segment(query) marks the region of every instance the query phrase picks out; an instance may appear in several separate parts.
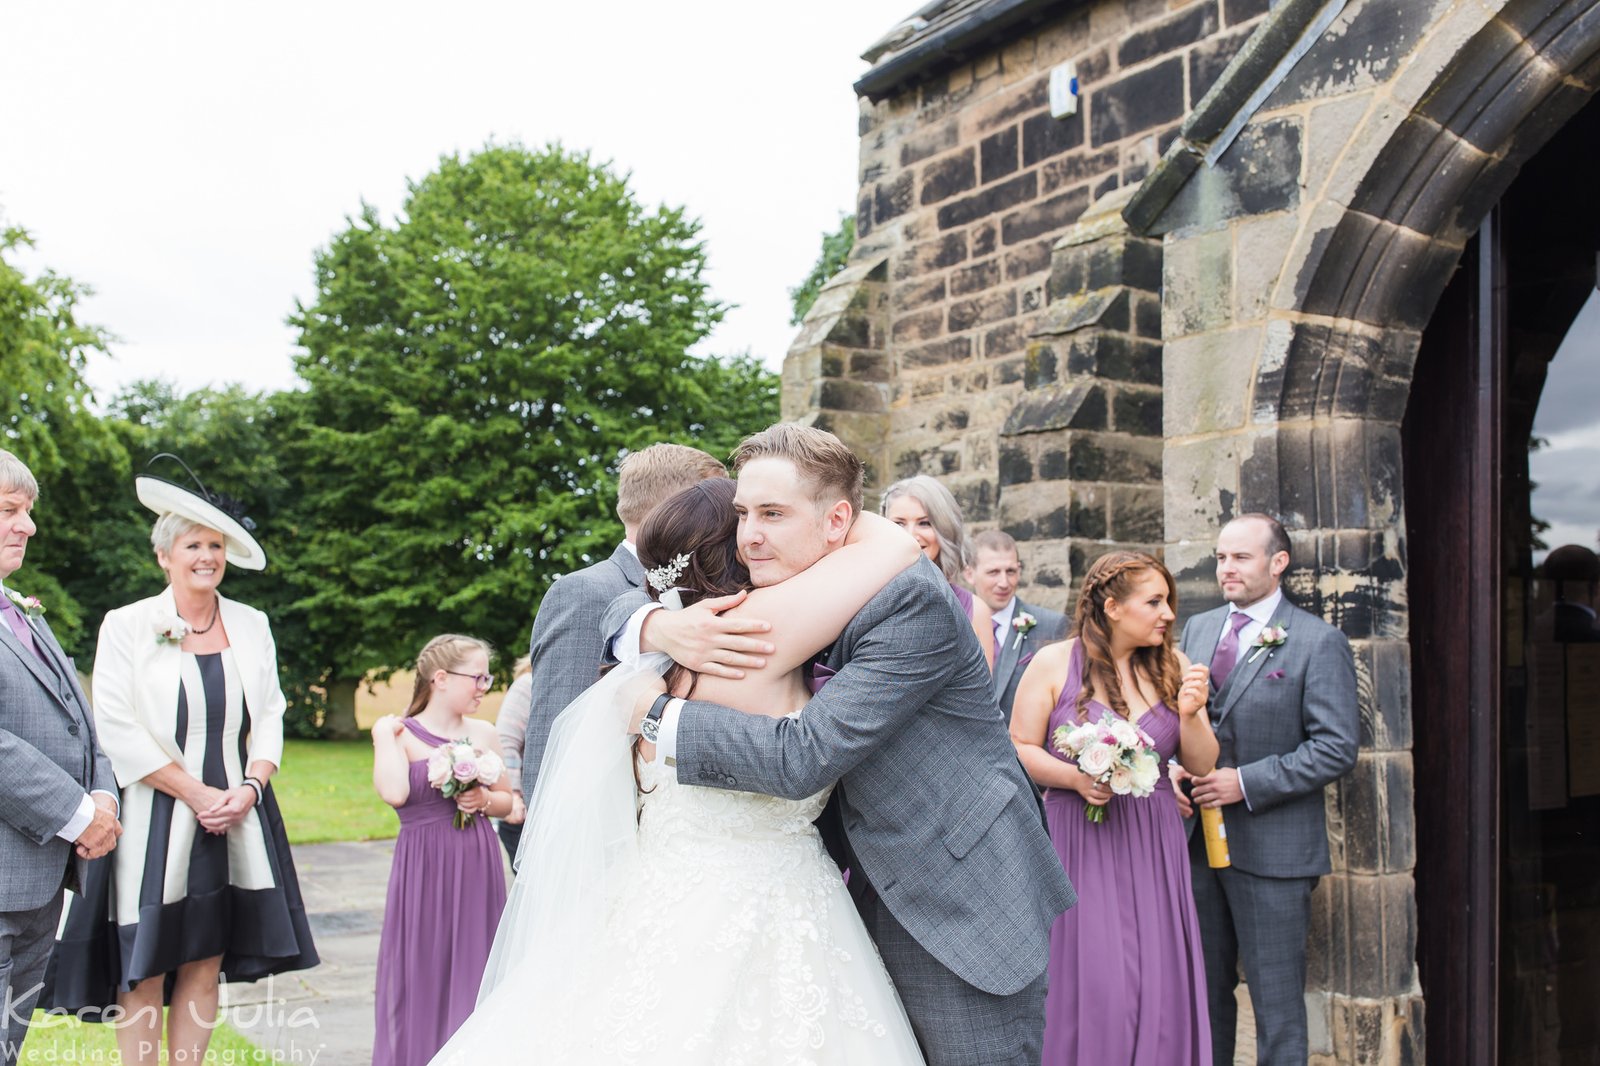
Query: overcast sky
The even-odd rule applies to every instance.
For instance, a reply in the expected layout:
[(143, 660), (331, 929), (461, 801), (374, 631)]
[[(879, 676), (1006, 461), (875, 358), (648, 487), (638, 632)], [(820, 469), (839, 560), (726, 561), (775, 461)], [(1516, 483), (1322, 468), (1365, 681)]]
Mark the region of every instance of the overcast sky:
[(30, 275), (44, 265), (95, 288), (80, 317), (118, 335), (112, 358), (93, 361), (88, 378), (104, 400), (126, 381), (161, 375), (188, 389), (231, 381), (267, 389), (292, 385), (293, 332), (283, 323), (297, 298), (309, 299), (313, 254), (368, 200), (391, 221), (411, 180), (430, 172), (442, 153), (475, 150), (491, 138), (537, 147), (554, 140), (614, 162), (646, 204), (682, 205), (703, 221), (714, 296), (737, 306), (702, 350), (708, 355), (748, 351), (777, 368), (793, 334), (787, 290), (808, 273), (826, 231), (854, 204), (858, 147), (853, 81), (866, 69), (858, 54), (919, 6), (918, 0), (819, 0), (789, 8), (729, 0), (555, 4), (469, 0), (450, 4), (401, 2), (137, 3), (0, 1), (0, 29), (7, 42), (0, 68), (0, 219), (31, 231), (38, 249), (21, 262)]
[[(1593, 550), (1600, 548), (1600, 417), (1600, 342), (1600, 294), (1591, 294), (1551, 363), (1535, 417), (1534, 434), (1547, 443), (1529, 456), (1530, 479), (1535, 483), (1531, 504), (1532, 513), (1552, 525), (1541, 537), (1551, 547), (1576, 543)], [(1536, 553), (1534, 561), (1541, 561), (1544, 553)]]

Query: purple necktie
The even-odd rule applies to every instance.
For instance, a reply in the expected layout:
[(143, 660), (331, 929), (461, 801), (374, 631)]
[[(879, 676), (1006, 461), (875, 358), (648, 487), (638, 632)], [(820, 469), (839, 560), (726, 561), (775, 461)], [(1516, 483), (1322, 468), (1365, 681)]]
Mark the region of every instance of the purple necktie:
[(1216, 689), (1220, 690), (1237, 663), (1240, 649), (1239, 633), (1250, 620), (1250, 616), (1242, 611), (1232, 613), (1230, 620), (1230, 626), (1216, 650), (1211, 663), (1211, 679)]
[(42, 662), (46, 662), (35, 641), (31, 628), (15, 605), (8, 597), (0, 596), (0, 612), (5, 614), (8, 623), (20, 642), (37, 658)]
[(993, 623), (995, 638), (995, 645), (997, 649), (1003, 647), (1002, 632), (1001, 622), (996, 618)]
[(836, 671), (821, 663), (813, 663), (811, 669), (811, 676), (808, 682), (808, 686), (813, 695), (819, 693), (828, 681), (836, 675)]

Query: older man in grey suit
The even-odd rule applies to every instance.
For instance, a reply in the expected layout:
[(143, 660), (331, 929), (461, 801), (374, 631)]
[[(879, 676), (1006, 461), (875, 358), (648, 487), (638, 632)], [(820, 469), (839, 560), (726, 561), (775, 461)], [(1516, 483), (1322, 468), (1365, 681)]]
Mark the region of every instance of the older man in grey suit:
[(977, 595), (990, 609), (995, 632), (996, 652), (994, 671), (994, 687), (1002, 713), (1009, 724), (1019, 682), (1036, 651), (1045, 645), (1065, 638), (1069, 624), (1063, 613), (1022, 601), (1016, 593), (1022, 569), (1015, 540), (1004, 531), (992, 530), (977, 535), (973, 540), (974, 562), (965, 569), (964, 576)]
[[(1040, 1055), (1049, 930), (1056, 916), (1076, 901), (995, 702), (992, 678), (976, 639), (940, 571), (924, 559), (901, 573), (862, 609), (823, 658), (835, 675), (795, 718), (770, 718), (699, 701), (643, 699), (635, 721), (684, 783), (801, 799), (833, 785), (852, 891), (931, 1066), (1036, 1066)], [(800, 572), (843, 542), (830, 519), (845, 507), (845, 530), (862, 503), (863, 465), (830, 433), (795, 425), (777, 425), (746, 439), (735, 453), (740, 554), (756, 586), (772, 585)], [(656, 611), (636, 621), (641, 649), (669, 651), (681, 662), (719, 671), (729, 660), (701, 661), (696, 637), (674, 640), (672, 629), (701, 629), (707, 610)]]
[(89, 708), (72, 665), (44, 621), (42, 605), (5, 584), (22, 564), (28, 540), (37, 532), (31, 514), (39, 489), (29, 469), (9, 452), (0, 450), (0, 633), (0, 992), (6, 1014), (0, 1032), (0, 1063), (16, 1062), (25, 1039), (60, 915), (63, 888), (81, 883), (83, 862), (109, 853), (121, 831), (117, 818), (116, 786), (110, 763), (98, 747)]
[(624, 525), (624, 538), (609, 558), (556, 580), (543, 597), (533, 628), (530, 649), (532, 690), (526, 739), (522, 756), (522, 797), (532, 798), (551, 728), (558, 713), (598, 679), (605, 645), (599, 626), (604, 612), (618, 595), (641, 586), (645, 578), (634, 547), (638, 528), (654, 506), (704, 478), (727, 476), (722, 462), (692, 446), (659, 443), (625, 457), (619, 470), (617, 515)]
[(1180, 647), (1192, 662), (1210, 662), (1213, 694), (1208, 706), (1220, 749), (1217, 770), (1193, 780), (1193, 803), (1223, 810), (1231, 867), (1210, 868), (1200, 832), (1191, 834), (1191, 866), (1205, 962), (1215, 1063), (1226, 1064), (1234, 1060), (1237, 970), (1242, 962), (1254, 1010), (1258, 1065), (1303, 1066), (1309, 1053), (1304, 993), (1310, 896), (1320, 876), (1330, 871), (1323, 789), (1354, 767), (1360, 742), (1355, 670), (1348, 641), (1340, 631), (1284, 600), (1279, 581), (1289, 562), (1290, 541), (1278, 520), (1263, 514), (1246, 514), (1228, 523), (1219, 534), (1216, 551), (1217, 576), (1226, 605), (1194, 617), (1185, 627)]

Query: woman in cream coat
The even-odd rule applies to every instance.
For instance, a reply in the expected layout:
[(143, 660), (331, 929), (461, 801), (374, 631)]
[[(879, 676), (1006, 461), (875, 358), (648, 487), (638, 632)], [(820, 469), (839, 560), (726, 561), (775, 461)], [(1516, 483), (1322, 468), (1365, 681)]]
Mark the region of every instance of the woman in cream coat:
[(264, 553), (222, 498), (146, 476), (136, 479), (140, 500), (160, 514), (151, 539), (169, 586), (157, 595), (109, 612), (101, 627), (93, 680), (95, 724), (120, 786), (124, 836), (73, 906), (54, 964), (52, 1005), (73, 1011), (116, 1004), (127, 1014), (116, 1030), (124, 1064), (158, 1062), (163, 1001), (171, 1004), (166, 1033), (171, 1061), (201, 1061), (217, 1014), (219, 980), (246, 981), (315, 965), (317, 960), (270, 778), (282, 763), (284, 698), (278, 682), (275, 646), (266, 615), (217, 592), (228, 563), (255, 570), (265, 566)]

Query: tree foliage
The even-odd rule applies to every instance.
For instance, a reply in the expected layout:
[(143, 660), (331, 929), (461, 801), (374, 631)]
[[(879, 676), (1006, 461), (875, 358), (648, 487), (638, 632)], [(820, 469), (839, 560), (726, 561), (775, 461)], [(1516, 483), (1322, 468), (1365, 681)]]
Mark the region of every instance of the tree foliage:
[(0, 445), (22, 458), (40, 483), (41, 495), (34, 513), (42, 533), (30, 544), (25, 570), (17, 575), (17, 585), (46, 602), (52, 627), (69, 650), (81, 647), (86, 625), (97, 623), (59, 578), (70, 562), (93, 547), (82, 517), (93, 511), (96, 501), (73, 475), (87, 465), (110, 471), (126, 471), (128, 461), (111, 433), (89, 408), (90, 392), (82, 377), (88, 353), (104, 349), (108, 337), (100, 330), (77, 321), (77, 304), (90, 290), (47, 269), (31, 280), (14, 263), (18, 250), (33, 245), (26, 231), (11, 226), (0, 231), (0, 401)]
[(747, 359), (724, 363), (688, 354), (724, 313), (707, 291), (698, 223), (677, 209), (642, 207), (622, 177), (578, 152), (492, 145), (473, 155), (442, 157), (437, 171), (412, 184), (400, 217), (391, 226), (369, 205), (315, 257), (316, 297), (291, 317), (306, 352), (296, 359), (305, 390), (300, 435), (287, 443), (302, 474), (297, 610), (335, 681), (402, 667), (436, 632), (457, 630), (489, 638), (509, 657), (524, 648), (536, 603), (552, 578), (608, 554), (621, 532), (614, 515), (616, 465), (625, 451), (660, 441), (731, 441), (757, 424), (731, 425), (728, 417), (768, 419), (776, 404), (773, 377)]
[(800, 324), (827, 282), (847, 265), (855, 240), (855, 215), (842, 215), (837, 229), (822, 235), (822, 245), (817, 262), (800, 285), (790, 290), (793, 308), (791, 324)]

